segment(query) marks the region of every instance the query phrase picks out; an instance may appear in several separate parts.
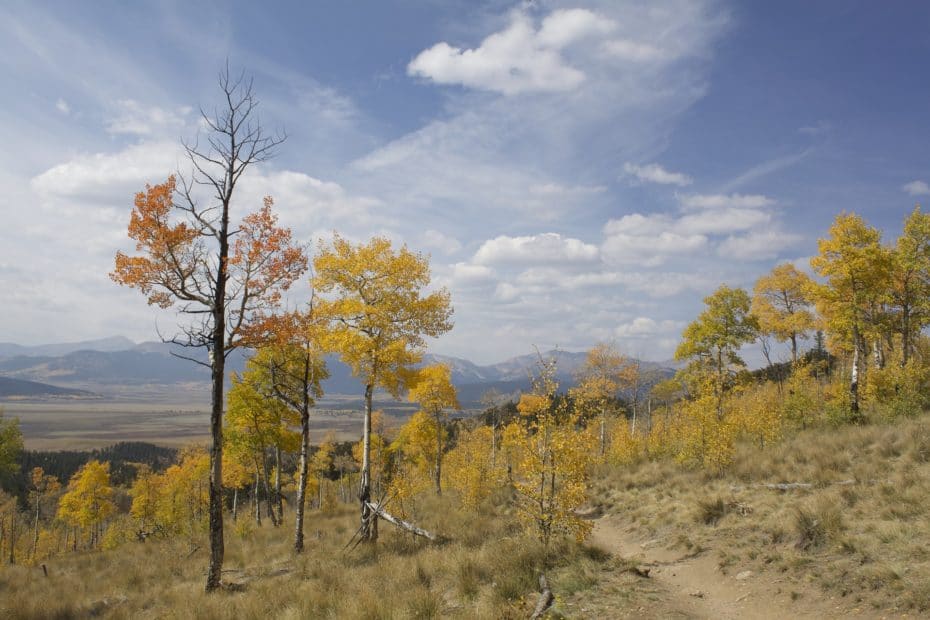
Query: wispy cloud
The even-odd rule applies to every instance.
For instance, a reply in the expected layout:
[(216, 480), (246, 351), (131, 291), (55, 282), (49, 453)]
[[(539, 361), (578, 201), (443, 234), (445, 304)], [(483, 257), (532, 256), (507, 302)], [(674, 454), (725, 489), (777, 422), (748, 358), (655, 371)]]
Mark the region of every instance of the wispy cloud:
[(682, 207), (686, 209), (712, 209), (731, 208), (735, 209), (758, 208), (769, 206), (776, 203), (773, 199), (763, 195), (755, 194), (734, 194), (684, 195), (679, 197)]
[(789, 168), (801, 162), (813, 152), (812, 149), (806, 149), (797, 153), (775, 158), (752, 167), (739, 175), (722, 186), (721, 191), (728, 192), (787, 168)]
[(653, 183), (666, 185), (687, 186), (693, 184), (693, 179), (689, 176), (682, 173), (670, 172), (658, 164), (637, 165), (627, 162), (624, 166), (624, 171), (627, 176), (639, 182)]

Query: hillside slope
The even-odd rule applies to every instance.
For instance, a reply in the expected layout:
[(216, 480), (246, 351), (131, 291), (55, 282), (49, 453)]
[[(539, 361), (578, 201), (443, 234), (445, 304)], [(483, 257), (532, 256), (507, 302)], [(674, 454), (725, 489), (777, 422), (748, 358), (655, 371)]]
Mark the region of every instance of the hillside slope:
[(99, 398), (99, 395), (89, 391), (62, 387), (31, 381), (10, 378), (0, 376), (0, 399), (44, 399), (53, 398), (88, 399)]
[(597, 540), (613, 552), (652, 568), (654, 577), (671, 595), (686, 600), (697, 597), (708, 616), (724, 618), (766, 618), (776, 609), (786, 617), (842, 618), (915, 616), (930, 613), (930, 431), (930, 416), (894, 424), (809, 430), (760, 452), (757, 447), (744, 447), (729, 470), (718, 478), (701, 471), (687, 471), (670, 462), (651, 462), (623, 468), (605, 467), (592, 493), (597, 509), (605, 513)]

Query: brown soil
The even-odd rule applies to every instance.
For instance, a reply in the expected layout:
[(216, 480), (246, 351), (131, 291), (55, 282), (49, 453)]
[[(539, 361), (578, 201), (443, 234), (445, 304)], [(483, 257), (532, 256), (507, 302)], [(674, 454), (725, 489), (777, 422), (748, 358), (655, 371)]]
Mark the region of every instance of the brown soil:
[[(626, 527), (619, 517), (611, 515), (596, 519), (591, 542), (640, 569), (649, 569), (649, 578), (639, 577), (627, 570), (604, 575), (597, 588), (584, 593), (584, 603), (576, 602), (571, 607), (571, 617), (596, 618), (700, 618), (719, 620), (866, 618), (887, 618), (892, 616), (850, 606), (849, 601), (830, 597), (810, 584), (799, 583), (786, 574), (730, 567), (725, 573), (718, 568), (716, 549), (705, 549), (698, 552), (681, 551), (661, 539), (643, 540), (634, 529)], [(616, 605), (611, 605), (611, 597), (623, 596), (623, 600), (616, 599)], [(628, 594), (632, 588), (637, 595), (631, 599)]]

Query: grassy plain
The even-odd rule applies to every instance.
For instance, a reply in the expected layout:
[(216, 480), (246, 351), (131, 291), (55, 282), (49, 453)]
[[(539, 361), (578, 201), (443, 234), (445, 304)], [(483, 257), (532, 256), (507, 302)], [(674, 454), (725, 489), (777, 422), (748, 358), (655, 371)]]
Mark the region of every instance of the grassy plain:
[[(171, 385), (70, 385), (102, 394), (96, 399), (0, 400), (5, 415), (19, 418), (26, 450), (86, 450), (105, 447), (121, 441), (141, 441), (169, 447), (178, 447), (194, 443), (206, 443), (209, 439), (209, 388), (207, 384), (194, 383)], [(338, 441), (356, 441), (361, 434), (362, 399), (349, 395), (327, 395), (311, 413), (311, 443), (320, 443), (330, 433), (334, 433)], [(382, 398), (375, 403), (387, 413), (387, 426), (399, 426), (414, 409), (413, 405)]]

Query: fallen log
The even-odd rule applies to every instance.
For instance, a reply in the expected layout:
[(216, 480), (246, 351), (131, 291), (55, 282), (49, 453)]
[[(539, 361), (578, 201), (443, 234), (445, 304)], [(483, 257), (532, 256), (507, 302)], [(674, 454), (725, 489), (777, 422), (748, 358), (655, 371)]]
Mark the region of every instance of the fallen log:
[(542, 617), (552, 604), (554, 601), (554, 596), (544, 574), (541, 574), (539, 578), (540, 592), (540, 596), (534, 611), (529, 620), (537, 620)]
[(378, 504), (367, 502), (367, 506), (371, 509), (373, 513), (382, 519), (417, 536), (425, 537), (432, 542), (437, 543), (445, 542), (448, 538), (434, 534), (413, 524), (393, 516), (388, 513)]

